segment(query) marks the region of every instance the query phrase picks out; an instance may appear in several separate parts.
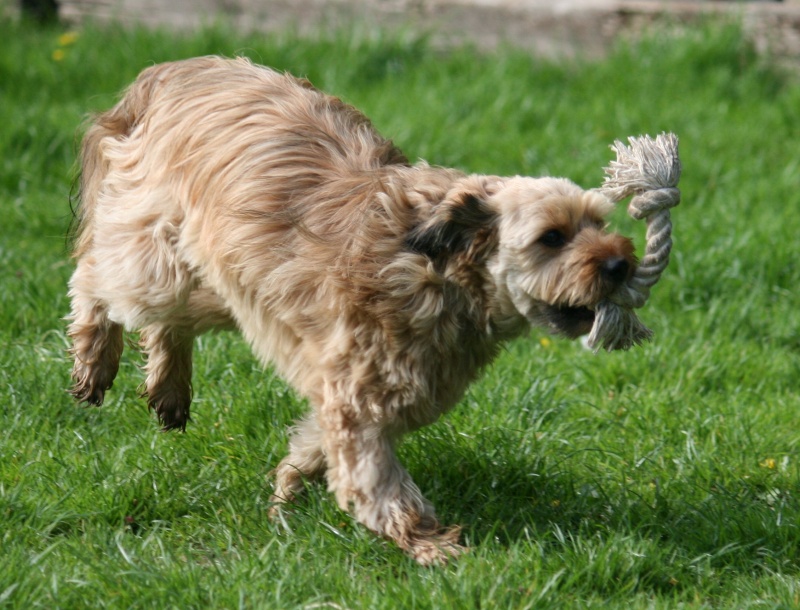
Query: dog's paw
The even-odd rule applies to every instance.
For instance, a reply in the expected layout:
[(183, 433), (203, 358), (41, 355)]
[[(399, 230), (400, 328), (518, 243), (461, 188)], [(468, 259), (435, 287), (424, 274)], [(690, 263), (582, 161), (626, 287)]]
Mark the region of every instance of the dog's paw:
[(461, 528), (456, 526), (436, 533), (412, 538), (404, 545), (404, 550), (418, 563), (425, 566), (445, 564), (449, 561), (458, 557), (468, 551), (468, 548), (459, 544)]
[(156, 398), (149, 397), (148, 402), (149, 408), (155, 412), (160, 423), (164, 431), (177, 430), (185, 432), (187, 422), (190, 420), (190, 406), (191, 396), (169, 395), (170, 394)]
[(289, 509), (295, 498), (293, 494), (291, 497), (278, 496), (277, 494), (273, 494), (268, 501), (270, 505), (267, 514), (270, 521), (277, 522), (281, 521), (284, 515), (291, 512)]
[(78, 362), (75, 366), (72, 373), (73, 387), (68, 391), (78, 403), (85, 403), (94, 406), (101, 406), (104, 400), (105, 392), (113, 386), (113, 381), (116, 373), (116, 369), (109, 369), (97, 366), (88, 366)]
[(93, 386), (87, 382), (76, 382), (72, 389), (68, 391), (78, 403), (85, 403), (94, 406), (101, 406), (104, 400), (105, 388), (98, 386)]
[(267, 515), (269, 520), (275, 523), (280, 523), (283, 519), (284, 515), (286, 512), (286, 502), (272, 496), (269, 501), (271, 505), (268, 510)]

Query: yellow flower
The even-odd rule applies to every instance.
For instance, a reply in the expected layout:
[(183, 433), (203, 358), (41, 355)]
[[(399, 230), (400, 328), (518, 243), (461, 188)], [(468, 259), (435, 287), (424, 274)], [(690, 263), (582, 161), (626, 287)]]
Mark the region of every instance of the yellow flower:
[(548, 348), (551, 346), (552, 342), (549, 338), (543, 336), (540, 340), (540, 345), (544, 348)]
[(58, 44), (63, 47), (71, 45), (77, 41), (79, 34), (74, 31), (69, 31), (62, 34), (58, 37)]
[(771, 458), (766, 458), (768, 459), (763, 460), (759, 465), (764, 468), (773, 469), (776, 467), (776, 463), (775, 459)]
[(63, 60), (65, 56), (65, 51), (62, 49), (57, 49), (53, 51), (52, 55), (52, 59), (55, 61), (59, 62)]

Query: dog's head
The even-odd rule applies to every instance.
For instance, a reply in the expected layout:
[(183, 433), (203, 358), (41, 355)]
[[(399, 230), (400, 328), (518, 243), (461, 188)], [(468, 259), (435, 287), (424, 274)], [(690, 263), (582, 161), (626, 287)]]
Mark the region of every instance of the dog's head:
[(416, 229), (407, 242), (413, 249), (446, 266), (451, 260), (484, 267), (494, 293), (491, 315), (500, 326), (513, 327), (520, 318), (572, 338), (588, 333), (592, 327), (596, 305), (621, 287), (635, 271), (636, 263), (632, 241), (624, 236), (606, 232), (605, 216), (613, 209), (613, 204), (599, 192), (583, 190), (566, 179), (517, 177), (509, 178), (470, 176), (450, 192), (446, 200), (437, 206), (430, 220)]

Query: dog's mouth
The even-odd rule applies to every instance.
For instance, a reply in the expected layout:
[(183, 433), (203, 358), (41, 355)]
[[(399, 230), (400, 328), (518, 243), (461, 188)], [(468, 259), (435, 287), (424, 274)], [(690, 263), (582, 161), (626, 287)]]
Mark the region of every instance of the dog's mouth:
[(583, 306), (547, 305), (544, 312), (544, 316), (549, 327), (555, 332), (571, 339), (587, 334), (591, 331), (595, 318), (595, 312), (591, 307)]

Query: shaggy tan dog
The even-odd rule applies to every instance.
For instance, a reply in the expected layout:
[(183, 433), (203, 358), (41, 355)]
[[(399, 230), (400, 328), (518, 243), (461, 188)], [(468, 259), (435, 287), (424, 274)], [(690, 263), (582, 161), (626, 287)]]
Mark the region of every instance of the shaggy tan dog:
[(302, 491), (304, 480), (324, 475), (340, 506), (373, 531), (393, 540), (422, 564), (459, 554), (458, 528), (445, 529), (393, 452), (402, 434), (433, 422), (452, 407), (502, 344), (534, 324), (574, 338), (592, 326), (594, 306), (629, 278), (636, 265), (630, 240), (604, 231), (604, 219), (612, 206), (606, 198), (561, 179), (469, 175), (420, 163), (414, 165), (357, 110), (299, 80), (240, 59), (204, 58), (154, 66), (144, 71), (113, 109), (97, 117), (85, 137), (82, 152), (81, 207), (74, 255), (78, 263), (70, 283), (74, 397), (99, 406), (118, 371), (123, 329), (140, 330), (146, 356), (147, 399), (165, 428), (184, 428), (189, 417), (193, 338), (202, 331), (238, 327), (262, 361), (271, 364), (311, 405), (311, 413), (294, 428), (288, 456), (276, 467), (275, 506)]

